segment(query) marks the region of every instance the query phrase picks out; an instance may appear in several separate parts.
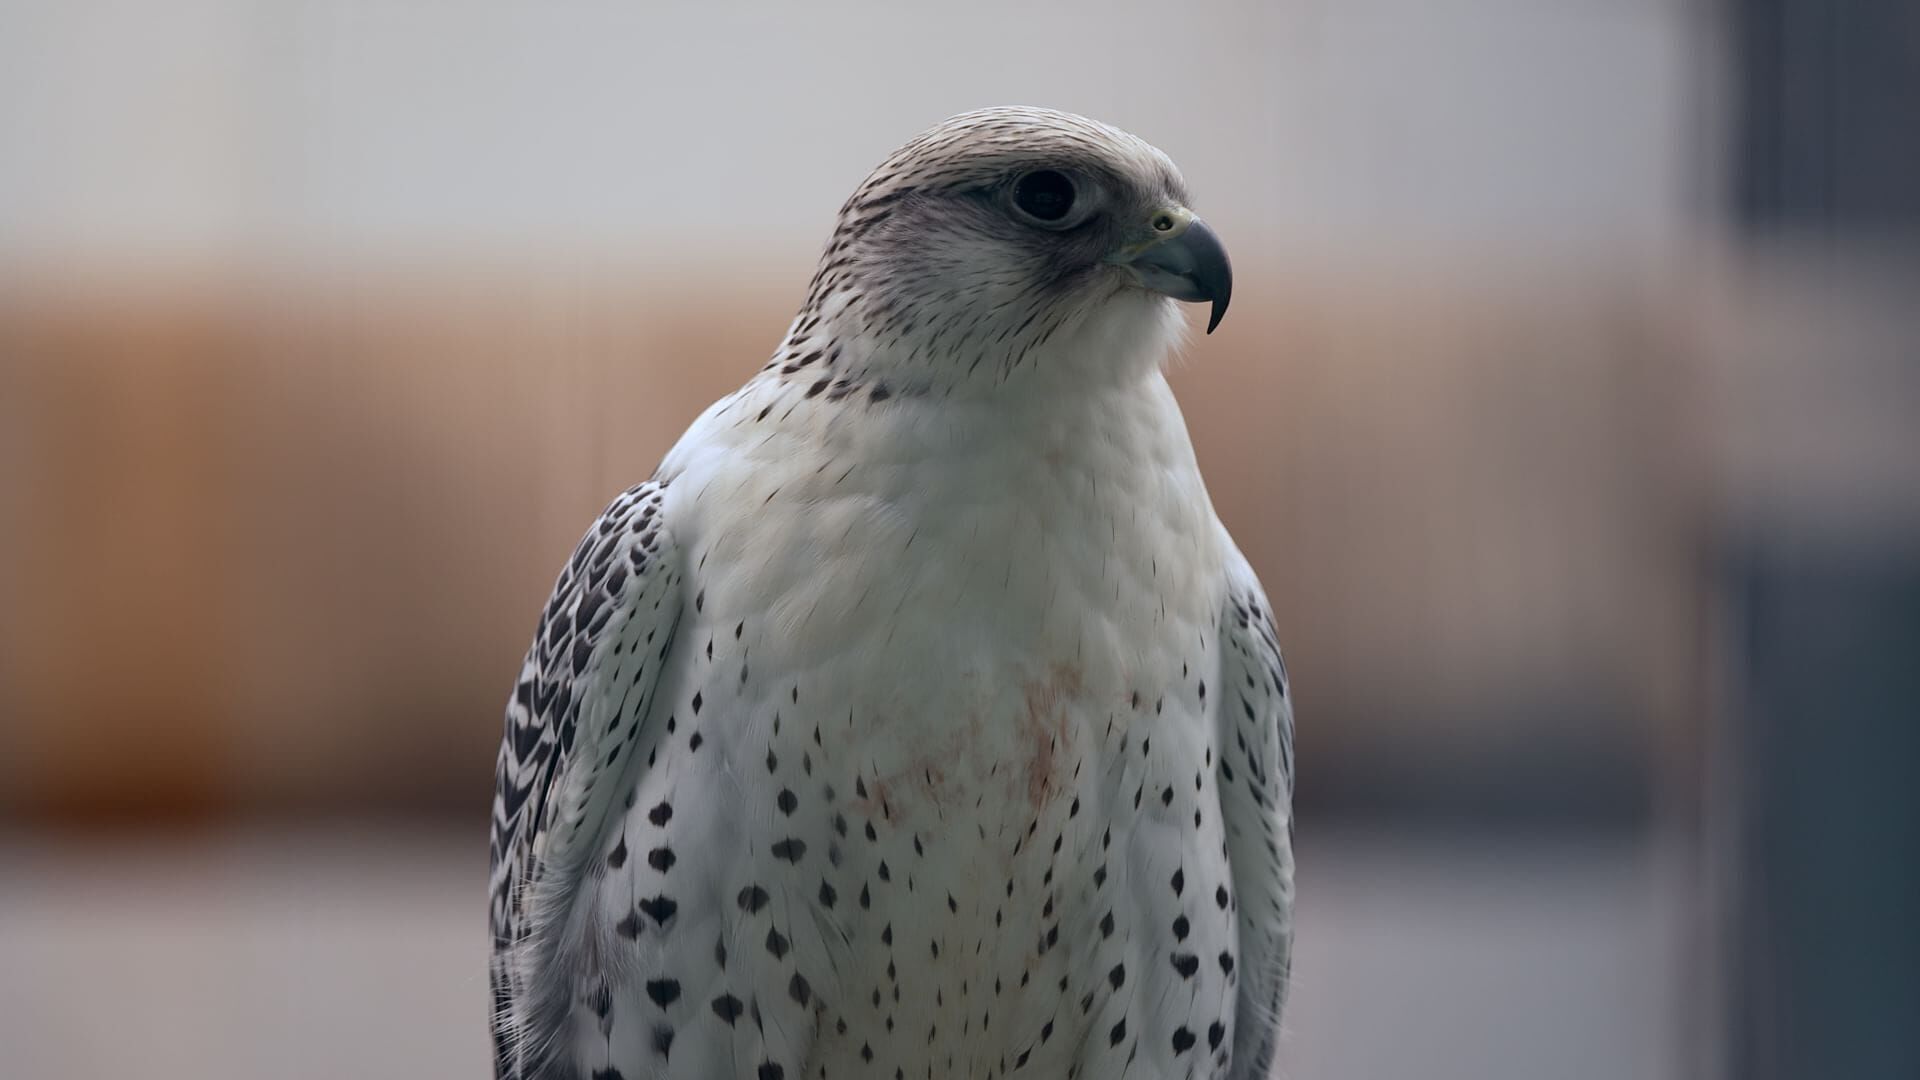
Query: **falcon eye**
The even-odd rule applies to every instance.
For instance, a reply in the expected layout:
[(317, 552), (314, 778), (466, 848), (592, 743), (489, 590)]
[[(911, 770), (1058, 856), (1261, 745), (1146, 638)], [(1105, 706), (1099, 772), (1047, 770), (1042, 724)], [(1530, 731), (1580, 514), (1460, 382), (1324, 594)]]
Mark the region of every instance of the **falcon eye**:
[(1023, 175), (1013, 186), (1013, 205), (1024, 215), (1043, 225), (1055, 225), (1063, 222), (1073, 210), (1076, 199), (1076, 189), (1072, 178), (1061, 172), (1052, 170), (1040, 170)]

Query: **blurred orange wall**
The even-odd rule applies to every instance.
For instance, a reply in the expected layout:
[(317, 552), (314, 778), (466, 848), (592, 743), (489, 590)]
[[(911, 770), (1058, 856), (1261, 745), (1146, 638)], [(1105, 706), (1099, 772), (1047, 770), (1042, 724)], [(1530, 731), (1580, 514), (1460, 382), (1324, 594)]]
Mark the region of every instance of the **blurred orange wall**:
[[(6, 711), (0, 807), (59, 818), (402, 808), (481, 812), (505, 692), (553, 571), (610, 494), (643, 477), (701, 407), (748, 376), (781, 336), (794, 298), (715, 267), (671, 283), (609, 275), (441, 271), (168, 286), (15, 285), (0, 296), (0, 702)], [(1701, 544), (1706, 518), (1698, 350), (1684, 293), (1633, 280), (1456, 284), (1429, 279), (1312, 279), (1249, 267), (1222, 332), (1195, 340), (1175, 377), (1216, 503), (1269, 585), (1302, 698), (1301, 751), (1326, 767), (1435, 769), (1515, 742), (1620, 761), (1687, 761), (1700, 702)]]

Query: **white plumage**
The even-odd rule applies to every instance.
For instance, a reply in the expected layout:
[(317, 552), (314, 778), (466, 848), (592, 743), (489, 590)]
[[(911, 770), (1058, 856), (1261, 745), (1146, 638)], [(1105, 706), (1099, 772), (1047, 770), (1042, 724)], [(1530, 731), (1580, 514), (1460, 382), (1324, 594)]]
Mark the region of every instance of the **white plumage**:
[(1162, 154), (1121, 132), (1058, 112), (1009, 108), (959, 116), (902, 148), (850, 200), (802, 311), (771, 365), (696, 421), (650, 481), (621, 496), (588, 533), (557, 586), (509, 708), (494, 819), (495, 1034), (502, 1077), (1257, 1077), (1270, 1063), (1289, 966), (1291, 711), (1272, 623), (1256, 580), (1212, 512), (1178, 407), (1160, 371), (1182, 328), (1170, 296), (1226, 301), (1226, 261)]

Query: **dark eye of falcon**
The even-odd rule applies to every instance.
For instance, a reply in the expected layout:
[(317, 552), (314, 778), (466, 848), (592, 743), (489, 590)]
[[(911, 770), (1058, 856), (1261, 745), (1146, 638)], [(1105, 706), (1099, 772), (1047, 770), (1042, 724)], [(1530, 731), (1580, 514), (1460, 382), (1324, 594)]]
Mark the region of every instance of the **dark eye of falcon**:
[(1020, 177), (1013, 189), (1013, 203), (1022, 214), (1043, 225), (1053, 225), (1063, 223), (1073, 211), (1077, 193), (1073, 179), (1062, 172), (1051, 170), (1039, 170)]

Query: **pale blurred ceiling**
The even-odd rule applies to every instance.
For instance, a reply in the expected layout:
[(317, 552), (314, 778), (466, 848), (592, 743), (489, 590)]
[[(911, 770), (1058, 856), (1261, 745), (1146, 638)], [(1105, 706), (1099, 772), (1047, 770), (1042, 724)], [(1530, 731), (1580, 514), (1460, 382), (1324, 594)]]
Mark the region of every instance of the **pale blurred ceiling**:
[(1709, 120), (1719, 44), (1699, 6), (1678, 0), (1292, 0), (1171, 6), (1147, 2), (885, 6), (842, 0), (810, 5), (535, 5), (494, 0), (392, 4), (319, 2), (7, 0), (0, 16), (0, 271), (76, 265), (117, 269), (486, 254), (516, 259), (587, 252), (651, 263), (692, 252), (809, 262), (845, 193), (891, 148), (944, 115), (987, 104), (1042, 103), (1109, 119), (1163, 146), (1188, 172), (1204, 212), (1245, 250), (1292, 261), (1510, 259), (1639, 264), (1683, 250), (1702, 209), (1717, 137)]

